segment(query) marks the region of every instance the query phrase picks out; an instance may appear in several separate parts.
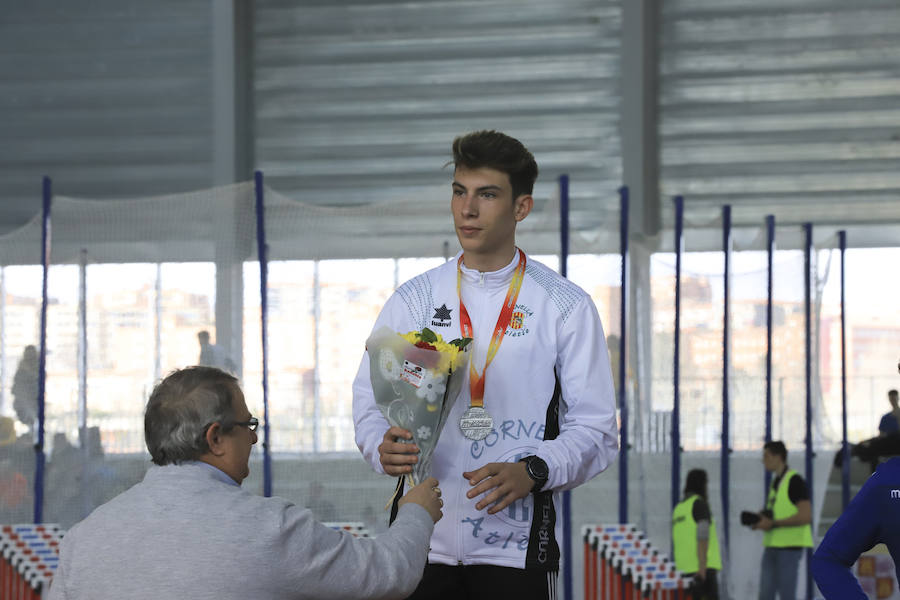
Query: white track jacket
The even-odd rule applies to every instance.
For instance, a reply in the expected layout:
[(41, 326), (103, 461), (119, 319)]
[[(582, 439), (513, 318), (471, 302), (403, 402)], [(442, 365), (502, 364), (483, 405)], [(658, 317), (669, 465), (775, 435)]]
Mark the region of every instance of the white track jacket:
[[(606, 469), (618, 452), (615, 398), (605, 337), (596, 307), (586, 292), (537, 261), (527, 258), (525, 277), (506, 336), (487, 372), (484, 405), (494, 420), (494, 430), (482, 441), (467, 440), (457, 424), (470, 399), (468, 374), (434, 452), (432, 476), (438, 478), (444, 501), (444, 517), (435, 525), (428, 562), (453, 565), (486, 564), (518, 568), (558, 570), (562, 535), (560, 492), (578, 486)], [(428, 327), (448, 341), (461, 336), (457, 290), (457, 257), (404, 283), (387, 301), (372, 331), (385, 326), (401, 333)], [(518, 500), (495, 516), (474, 507), (479, 498), (465, 498), (470, 486), (462, 474), (493, 462), (514, 462), (532, 453), (547, 461), (550, 477), (542, 491)], [(474, 326), (475, 338), (470, 349), (477, 372), (482, 371), (490, 338), (518, 261), (518, 253), (510, 264), (496, 272), (482, 273), (463, 267), (462, 297)], [(357, 446), (376, 471), (384, 473), (377, 450), (389, 425), (376, 406), (369, 378), (369, 358), (364, 354), (353, 388), (353, 411)]]

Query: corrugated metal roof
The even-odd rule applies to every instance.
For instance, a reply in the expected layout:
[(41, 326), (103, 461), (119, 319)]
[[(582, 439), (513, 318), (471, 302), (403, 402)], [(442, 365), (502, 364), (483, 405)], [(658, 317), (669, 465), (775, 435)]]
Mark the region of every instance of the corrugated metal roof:
[(541, 170), (536, 196), (547, 198), (556, 193), (558, 174), (571, 175), (572, 225), (588, 229), (604, 226), (605, 209), (618, 204), (616, 191), (621, 179), (619, 131), (619, 57), (621, 10), (616, 1), (570, 0), (549, 3), (542, 0), (422, 1), (381, 0), (363, 3), (258, 1), (255, 16), (255, 156), (268, 184), (295, 199), (314, 204), (339, 205), (416, 198), (434, 205), (435, 224), (444, 232), (448, 223), (449, 171), (441, 169), (450, 158), (451, 139), (466, 131), (485, 128), (502, 130), (520, 139), (535, 155)]
[[(341, 205), (416, 199), (433, 206), (435, 229), (446, 228), (449, 142), (462, 131), (497, 127), (519, 138), (532, 149), (542, 169), (535, 196), (553, 197), (559, 173), (571, 175), (572, 227), (608, 241), (617, 238), (617, 188), (621, 181), (620, 96), (621, 6), (619, 0), (425, 0), (313, 1), (261, 0), (254, 4), (253, 120), (256, 166), (266, 173), (266, 184), (292, 198), (310, 204)], [(660, 4), (660, 82), (661, 204), (664, 225), (671, 226), (670, 195), (685, 194), (689, 224), (715, 223), (722, 204), (732, 203), (735, 225), (759, 225), (764, 214), (774, 213), (782, 225), (807, 221), (845, 226), (900, 221), (900, 7), (895, 0), (863, 0), (851, 3), (828, 0), (668, 0)], [(16, 3), (6, 7), (0, 22), (0, 169), (5, 185), (0, 194), (4, 223), (23, 222), (38, 211), (41, 175), (52, 175), (57, 193), (88, 198), (151, 196), (209, 187), (213, 184), (213, 4), (207, 0), (122, 1), (102, 0), (84, 5)]]
[[(900, 5), (894, 0), (865, 0), (850, 3), (831, 0), (668, 0), (661, 5), (660, 84), (661, 203), (677, 193), (685, 195), (687, 219), (697, 222), (718, 217), (721, 204), (732, 204), (734, 224), (761, 224), (764, 214), (775, 214), (779, 224), (809, 222), (846, 225), (900, 220)], [(664, 203), (663, 222), (671, 227), (673, 211)]]
[(41, 176), (51, 175), (58, 193), (94, 198), (131, 197), (211, 186), (211, 12), (209, 3), (166, 0), (150, 3), (133, 0), (101, 0), (88, 3), (5, 3), (0, 23), (0, 172), (4, 183), (0, 196), (7, 221), (23, 221), (40, 210)]

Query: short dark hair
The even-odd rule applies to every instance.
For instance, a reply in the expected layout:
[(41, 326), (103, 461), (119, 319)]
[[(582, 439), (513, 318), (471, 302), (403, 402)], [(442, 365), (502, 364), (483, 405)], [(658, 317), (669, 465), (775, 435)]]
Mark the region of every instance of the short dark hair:
[(692, 494), (696, 494), (702, 497), (704, 500), (707, 499), (707, 484), (708, 480), (706, 471), (702, 469), (693, 469), (687, 473), (684, 491), (685, 495)]
[(145, 414), (145, 440), (153, 462), (158, 465), (178, 464), (184, 461), (197, 460), (209, 450), (205, 437), (207, 426), (218, 421), (225, 432), (232, 430), (235, 417), (233, 403), (238, 386), (236, 377), (214, 367), (192, 366), (172, 372), (154, 387), (147, 404)]
[(532, 195), (534, 184), (538, 175), (538, 166), (531, 152), (518, 140), (498, 131), (490, 130), (482, 130), (465, 134), (454, 139), (452, 144), (453, 162), (456, 168), (474, 169), (488, 167), (507, 174), (511, 184), (514, 199), (524, 194)]
[(892, 389), (888, 391), (888, 394), (889, 396), (894, 395), (894, 396), (898, 395), (898, 390), (894, 389)]
[(781, 441), (772, 441), (765, 443), (764, 450), (766, 450), (770, 453), (774, 455), (780, 456), (783, 461), (786, 461), (787, 457), (787, 450), (785, 444)]

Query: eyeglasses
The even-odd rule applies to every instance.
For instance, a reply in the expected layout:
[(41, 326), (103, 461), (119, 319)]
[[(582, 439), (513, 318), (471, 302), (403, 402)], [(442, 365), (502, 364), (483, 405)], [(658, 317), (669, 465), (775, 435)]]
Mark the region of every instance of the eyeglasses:
[(258, 428), (259, 424), (259, 420), (255, 417), (251, 417), (248, 421), (242, 422), (233, 422), (232, 425), (239, 426), (247, 427), (251, 432), (256, 432)]

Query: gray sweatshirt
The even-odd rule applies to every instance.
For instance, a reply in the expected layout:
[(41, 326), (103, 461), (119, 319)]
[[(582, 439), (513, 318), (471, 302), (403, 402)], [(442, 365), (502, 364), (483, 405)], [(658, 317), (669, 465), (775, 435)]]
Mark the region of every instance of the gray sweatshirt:
[(315, 521), (310, 511), (277, 497), (264, 498), (222, 481), (207, 465), (151, 466), (143, 481), (102, 506), (66, 534), (60, 546), (60, 563), (49, 592), (49, 599), (217, 599), (321, 599), (404, 598), (416, 588), (425, 564), (433, 523), (425, 508), (412, 503), (404, 504), (390, 529), (376, 538), (355, 538), (347, 532), (338, 532)]

